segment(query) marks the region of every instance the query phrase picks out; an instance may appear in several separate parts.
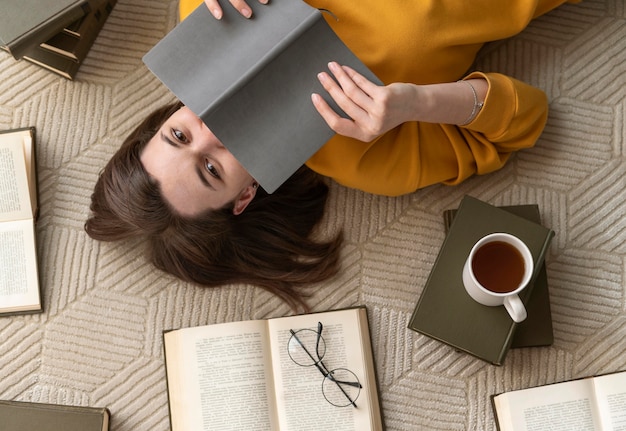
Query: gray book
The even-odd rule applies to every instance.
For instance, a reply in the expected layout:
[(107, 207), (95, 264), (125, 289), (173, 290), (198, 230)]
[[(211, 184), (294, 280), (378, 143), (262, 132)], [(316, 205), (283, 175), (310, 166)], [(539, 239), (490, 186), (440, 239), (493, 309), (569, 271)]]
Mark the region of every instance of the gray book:
[(333, 61), (350, 66), (375, 82), (381, 83), (334, 33), (325, 20), (322, 12), (296, 0), (274, 0), (267, 6), (249, 2), (255, 14), (252, 19), (244, 19), (232, 6), (224, 7), (224, 17), (219, 21), (213, 18), (203, 3), (144, 56), (143, 60), (150, 70), (187, 106), (196, 113), (238, 160), (268, 193), (272, 193), (286, 180), (334, 134), (314, 108), (310, 98), (313, 92), (322, 95), (337, 112), (345, 116), (326, 93), (316, 77), (319, 72), (327, 70), (328, 62)]
[(0, 5), (0, 46), (11, 54), (17, 59), (21, 58), (26, 50), (45, 41), (62, 30), (66, 26), (77, 20), (88, 12), (90, 6), (83, 0), (1, 0)]

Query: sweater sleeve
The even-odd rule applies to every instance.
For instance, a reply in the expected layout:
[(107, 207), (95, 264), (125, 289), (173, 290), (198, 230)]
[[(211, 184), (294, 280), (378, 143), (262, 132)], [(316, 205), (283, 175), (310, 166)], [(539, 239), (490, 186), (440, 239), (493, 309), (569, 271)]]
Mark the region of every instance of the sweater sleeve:
[(483, 108), (474, 120), (465, 126), (412, 122), (403, 124), (370, 142), (366, 143), (336, 135), (306, 163), (309, 167), (321, 174), (331, 177), (341, 184), (371, 193), (394, 196), (409, 193), (436, 183), (457, 184), (475, 174), (485, 174), (500, 169), (514, 151), (533, 146), (543, 130), (547, 117), (547, 98), (541, 90), (501, 74), (474, 72), (464, 79), (483, 77), (488, 81), (489, 87)]
[[(459, 167), (459, 173), (457, 177), (444, 180), (447, 184), (455, 184), (474, 174), (485, 174), (501, 168), (511, 154), (516, 151), (534, 146), (546, 125), (548, 110), (548, 103), (546, 95), (542, 90), (501, 74), (493, 73), (484, 74), (476, 71), (464, 79), (469, 79), (482, 77), (488, 80), (489, 86), (483, 109), (471, 123), (465, 126), (458, 127), (460, 140), (453, 144), (460, 147), (466, 144), (471, 154), (470, 160), (460, 160)], [(467, 168), (471, 166), (471, 158), (475, 161), (475, 172)]]

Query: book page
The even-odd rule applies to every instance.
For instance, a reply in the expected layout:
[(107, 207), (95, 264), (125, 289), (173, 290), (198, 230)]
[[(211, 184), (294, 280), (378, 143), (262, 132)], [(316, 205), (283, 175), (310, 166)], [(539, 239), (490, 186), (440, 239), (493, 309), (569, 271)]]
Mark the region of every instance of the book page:
[(593, 400), (593, 387), (591, 379), (577, 380), (510, 392), (501, 394), (494, 397), (494, 405), (496, 410), (500, 431), (543, 431), (547, 429), (554, 431), (602, 431), (599, 418), (599, 414)]
[(272, 373), (270, 364), (266, 325), (266, 321), (249, 321), (219, 324), (171, 331), (164, 334), (164, 344), (172, 431), (204, 431), (215, 430), (226, 431), (255, 430), (262, 431), (277, 430), (273, 416), (275, 409), (273, 394)]
[(0, 221), (15, 220), (32, 218), (33, 214), (33, 208), (31, 202), (31, 195), (29, 191), (29, 180), (28, 175), (33, 173), (30, 168), (30, 162), (28, 162), (29, 169), (27, 169), (26, 156), (30, 154), (33, 148), (27, 148), (29, 141), (32, 147), (32, 140), (25, 138), (22, 134), (16, 133), (11, 133), (7, 134), (0, 134)]
[(14, 312), (36, 310), (40, 309), (40, 298), (34, 225), (32, 220), (20, 220), (20, 221), (0, 223), (0, 312)]
[(34, 218), (38, 205), (37, 186), (36, 163), (34, 151), (34, 142), (32, 136), (29, 134), (23, 138), (24, 159), (25, 163), (30, 200), (31, 214)]
[[(369, 367), (365, 359), (371, 352), (369, 341), (369, 333), (364, 333), (362, 324), (364, 309), (345, 310), (288, 317), (268, 320), (269, 334), (271, 340), (279, 421), (281, 430), (316, 431), (326, 430), (341, 431), (352, 431), (382, 430), (375, 378), (373, 374), (373, 368)], [(322, 391), (324, 376), (315, 366), (304, 367), (296, 364), (289, 355), (287, 345), (291, 336), (290, 329), (295, 331), (306, 328), (317, 330), (318, 321), (323, 323), (322, 335), (325, 342), (326, 350), (322, 360), (328, 369), (347, 368), (356, 375), (362, 387), (355, 402), (357, 406), (338, 407), (328, 402)], [(315, 346), (310, 347), (315, 352)]]
[(623, 372), (598, 376), (594, 380), (597, 402), (600, 410), (603, 424), (603, 431), (626, 431), (626, 371)]

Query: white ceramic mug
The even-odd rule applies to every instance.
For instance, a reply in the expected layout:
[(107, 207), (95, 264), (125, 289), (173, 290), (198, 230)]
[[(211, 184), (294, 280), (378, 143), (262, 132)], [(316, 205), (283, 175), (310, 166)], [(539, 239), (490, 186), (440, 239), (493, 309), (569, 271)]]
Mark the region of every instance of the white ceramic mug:
[[(532, 255), (525, 243), (518, 238), (508, 233), (492, 233), (480, 239), (472, 248), (464, 266), (462, 275), (464, 287), (469, 295), (478, 303), (488, 306), (504, 306), (511, 317), (516, 322), (520, 322), (527, 318), (526, 310), (518, 295), (528, 284), (533, 272), (533, 260)], [(523, 269), (519, 262), (523, 262)], [(500, 283), (503, 286), (495, 286)]]

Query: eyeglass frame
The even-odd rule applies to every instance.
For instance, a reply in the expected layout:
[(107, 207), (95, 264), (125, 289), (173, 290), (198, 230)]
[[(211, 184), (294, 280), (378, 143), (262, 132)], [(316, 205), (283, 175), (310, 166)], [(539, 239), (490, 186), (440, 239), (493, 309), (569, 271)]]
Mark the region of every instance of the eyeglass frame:
[[(336, 368), (332, 370), (329, 370), (322, 360), (322, 356), (319, 352), (320, 342), (323, 338), (322, 335), (323, 327), (322, 323), (318, 321), (317, 327), (317, 331), (310, 329), (306, 329), (317, 333), (317, 337), (315, 351), (317, 359), (311, 354), (307, 348), (298, 337), (297, 333), (305, 329), (294, 331), (293, 329), (289, 329), (291, 336), (288, 342), (288, 347), (292, 337), (308, 356), (311, 360), (313, 365), (318, 369), (325, 379), (328, 379), (336, 384), (339, 389), (344, 395), (349, 402), (345, 407), (351, 405), (357, 409), (356, 400), (358, 396), (352, 399), (341, 385), (343, 384), (361, 389), (363, 388), (357, 376), (352, 371), (345, 368)], [(333, 372), (340, 369), (343, 369), (353, 374), (356, 378), (357, 382), (350, 382), (337, 380), (332, 376)], [(288, 354), (293, 363), (299, 366), (306, 366), (299, 363), (291, 356), (288, 348)], [(333, 403), (325, 396), (326, 401), (337, 407), (343, 407)]]

